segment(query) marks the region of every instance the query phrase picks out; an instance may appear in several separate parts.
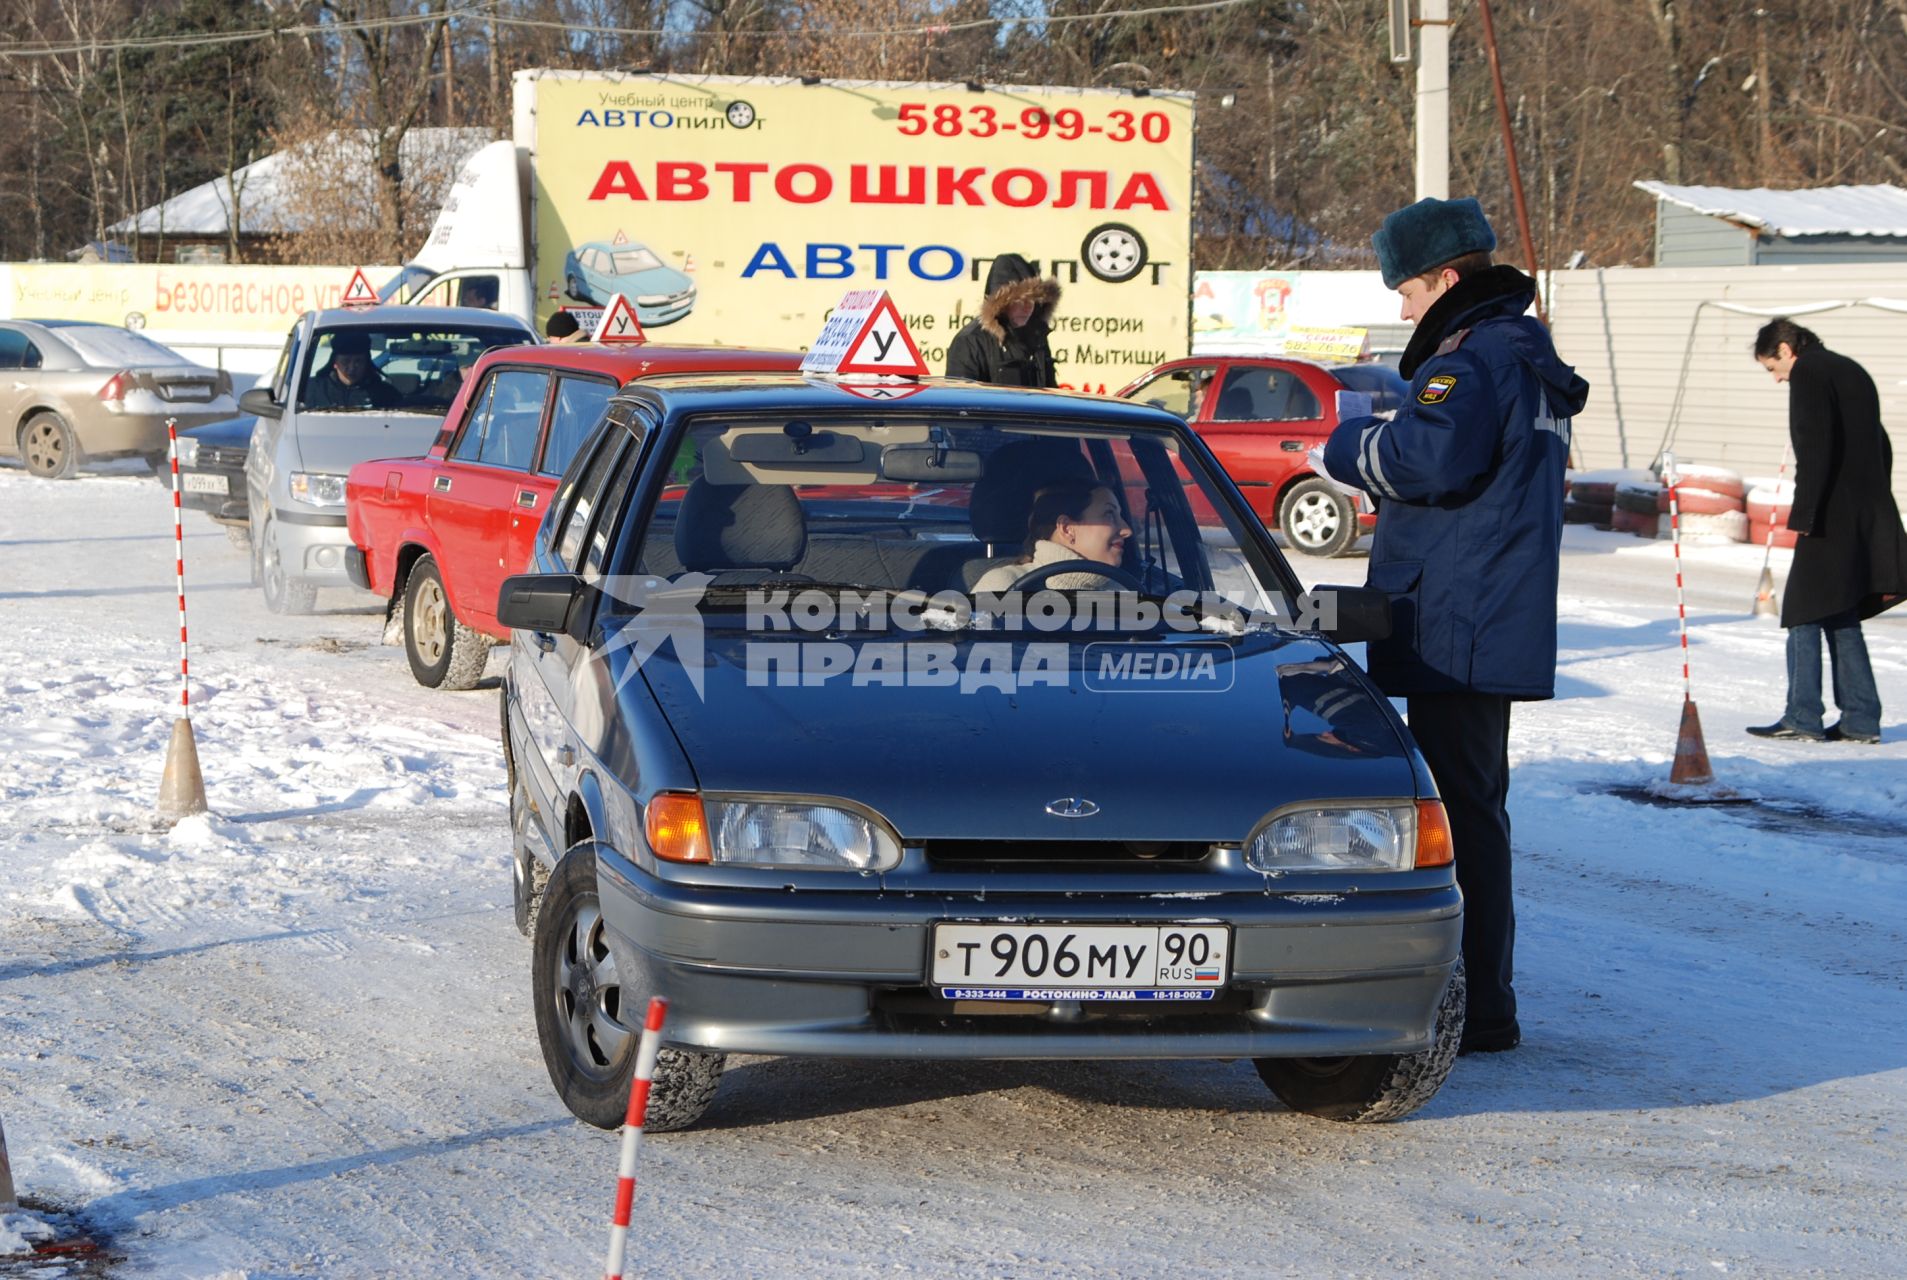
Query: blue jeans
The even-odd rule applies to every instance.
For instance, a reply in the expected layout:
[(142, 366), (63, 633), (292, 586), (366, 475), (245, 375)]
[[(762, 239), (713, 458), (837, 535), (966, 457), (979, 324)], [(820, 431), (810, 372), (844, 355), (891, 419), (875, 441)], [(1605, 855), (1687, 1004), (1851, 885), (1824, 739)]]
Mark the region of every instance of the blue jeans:
[(1821, 672), (1824, 633), (1831, 663), (1834, 701), (1841, 712), (1843, 730), (1851, 734), (1874, 735), (1880, 731), (1881, 704), (1857, 613), (1851, 611), (1819, 622), (1789, 627), (1787, 638), (1788, 693), (1784, 721), (1789, 727), (1812, 733), (1822, 733), (1824, 711)]

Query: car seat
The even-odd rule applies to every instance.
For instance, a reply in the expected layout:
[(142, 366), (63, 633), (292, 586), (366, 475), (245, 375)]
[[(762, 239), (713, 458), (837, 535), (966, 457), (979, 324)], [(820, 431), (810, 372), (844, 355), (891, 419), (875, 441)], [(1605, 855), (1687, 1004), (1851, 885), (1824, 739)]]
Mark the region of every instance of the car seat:
[(992, 567), (1018, 559), (1023, 553), (1034, 496), (1043, 488), (1065, 480), (1094, 481), (1092, 467), (1073, 440), (1054, 438), (1015, 440), (987, 455), (984, 475), (974, 483), (969, 500), (969, 522), (975, 541), (933, 548), (915, 567), (908, 585), (928, 590), (946, 587), (967, 592)]
[(1217, 407), (1217, 419), (1225, 421), (1250, 421), (1259, 417), (1255, 398), (1249, 386), (1238, 382), (1228, 386), (1221, 392)]
[(805, 516), (793, 489), (784, 485), (718, 485), (699, 477), (689, 486), (680, 503), (674, 530), (674, 550), (683, 570), (715, 573), (717, 583), (745, 582), (792, 570), (806, 555), (808, 542)]

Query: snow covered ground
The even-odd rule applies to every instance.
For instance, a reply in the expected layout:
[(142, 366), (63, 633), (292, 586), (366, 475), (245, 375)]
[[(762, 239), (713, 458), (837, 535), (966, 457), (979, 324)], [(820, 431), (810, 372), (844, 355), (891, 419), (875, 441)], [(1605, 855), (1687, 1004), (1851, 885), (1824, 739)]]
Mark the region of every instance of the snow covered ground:
[[(1518, 709), (1513, 736), (1524, 1047), (1506, 1056), (1463, 1058), (1435, 1103), (1403, 1124), (1352, 1129), (1285, 1112), (1246, 1064), (967, 1064), (746, 1060), (733, 1066), (704, 1128), (647, 1143), (632, 1251), (638, 1275), (1127, 1275), (1907, 1275), (1907, 616), (1869, 624), (1887, 726), (1879, 748), (1760, 742), (1741, 730), (1781, 712), (1782, 633), (1748, 614), (1760, 551), (1728, 546), (1689, 553), (1695, 689), (1717, 774), (1766, 800), (1751, 810), (1658, 807), (1611, 793), (1666, 778), (1681, 697), (1669, 547), (1572, 527), (1564, 574), (1561, 700)], [(421, 690), (362, 597), (326, 593), (314, 618), (270, 616), (222, 531), (187, 514), (196, 734), (214, 815), (166, 829), (151, 817), (178, 692), (169, 498), (149, 480), (121, 472), (52, 485), (6, 469), (0, 487), (0, 1107), (20, 1193), (73, 1211), (111, 1243), (118, 1276), (589, 1276), (599, 1268), (613, 1193), (617, 1140), (571, 1121), (546, 1083), (528, 1005), (527, 948), (511, 924), (496, 695)], [(26, 1239), (31, 1215), (0, 1220), (0, 1255)], [(1354, 560), (1301, 567), (1336, 581), (1362, 579)]]

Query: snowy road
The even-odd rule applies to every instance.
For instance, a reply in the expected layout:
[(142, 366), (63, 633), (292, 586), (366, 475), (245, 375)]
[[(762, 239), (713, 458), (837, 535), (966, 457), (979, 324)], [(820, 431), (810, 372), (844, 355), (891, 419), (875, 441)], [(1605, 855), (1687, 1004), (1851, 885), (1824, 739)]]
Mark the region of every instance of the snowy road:
[[(1768, 798), (1760, 810), (1671, 810), (1613, 794), (1666, 776), (1680, 696), (1668, 548), (1572, 528), (1564, 582), (1563, 700), (1519, 709), (1513, 739), (1525, 1046), (1511, 1055), (1463, 1059), (1436, 1102), (1407, 1123), (1341, 1127), (1285, 1112), (1246, 1064), (929, 1064), (742, 1060), (701, 1129), (648, 1143), (633, 1247), (640, 1275), (1127, 1275), (1907, 1275), (1907, 617), (1869, 625), (1887, 724), (1878, 749), (1757, 742), (1740, 729), (1780, 713), (1781, 633), (1745, 617), (1760, 556), (1750, 548), (1698, 549), (1689, 562), (1696, 688), (1717, 773)], [(422, 691), (358, 598), (325, 594), (315, 618), (269, 616), (226, 537), (196, 514), (187, 520), (198, 744), (216, 816), (165, 831), (150, 819), (177, 687), (169, 500), (152, 482), (123, 473), (52, 485), (0, 470), (0, 854), (0, 1107), (21, 1192), (82, 1212), (137, 1277), (587, 1276), (598, 1270), (611, 1202), (616, 1140), (571, 1121), (547, 1085), (528, 1008), (527, 949), (511, 924), (496, 694)], [(1356, 560), (1323, 576), (1361, 579)]]

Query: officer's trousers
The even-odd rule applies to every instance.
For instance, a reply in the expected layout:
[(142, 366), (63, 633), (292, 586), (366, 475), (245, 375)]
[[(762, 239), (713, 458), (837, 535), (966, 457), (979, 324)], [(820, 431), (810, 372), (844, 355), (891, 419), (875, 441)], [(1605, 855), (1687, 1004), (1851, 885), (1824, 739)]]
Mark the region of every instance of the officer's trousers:
[(1510, 822), (1506, 807), (1509, 783), (1508, 740), (1511, 701), (1506, 695), (1467, 693), (1409, 695), (1408, 724), (1435, 780), (1451, 822), (1455, 856), (1455, 873), (1464, 898), (1463, 951), (1468, 984), (1468, 1026), (1478, 1031), (1510, 1026), (1517, 1016), (1512, 982), (1514, 937)]

